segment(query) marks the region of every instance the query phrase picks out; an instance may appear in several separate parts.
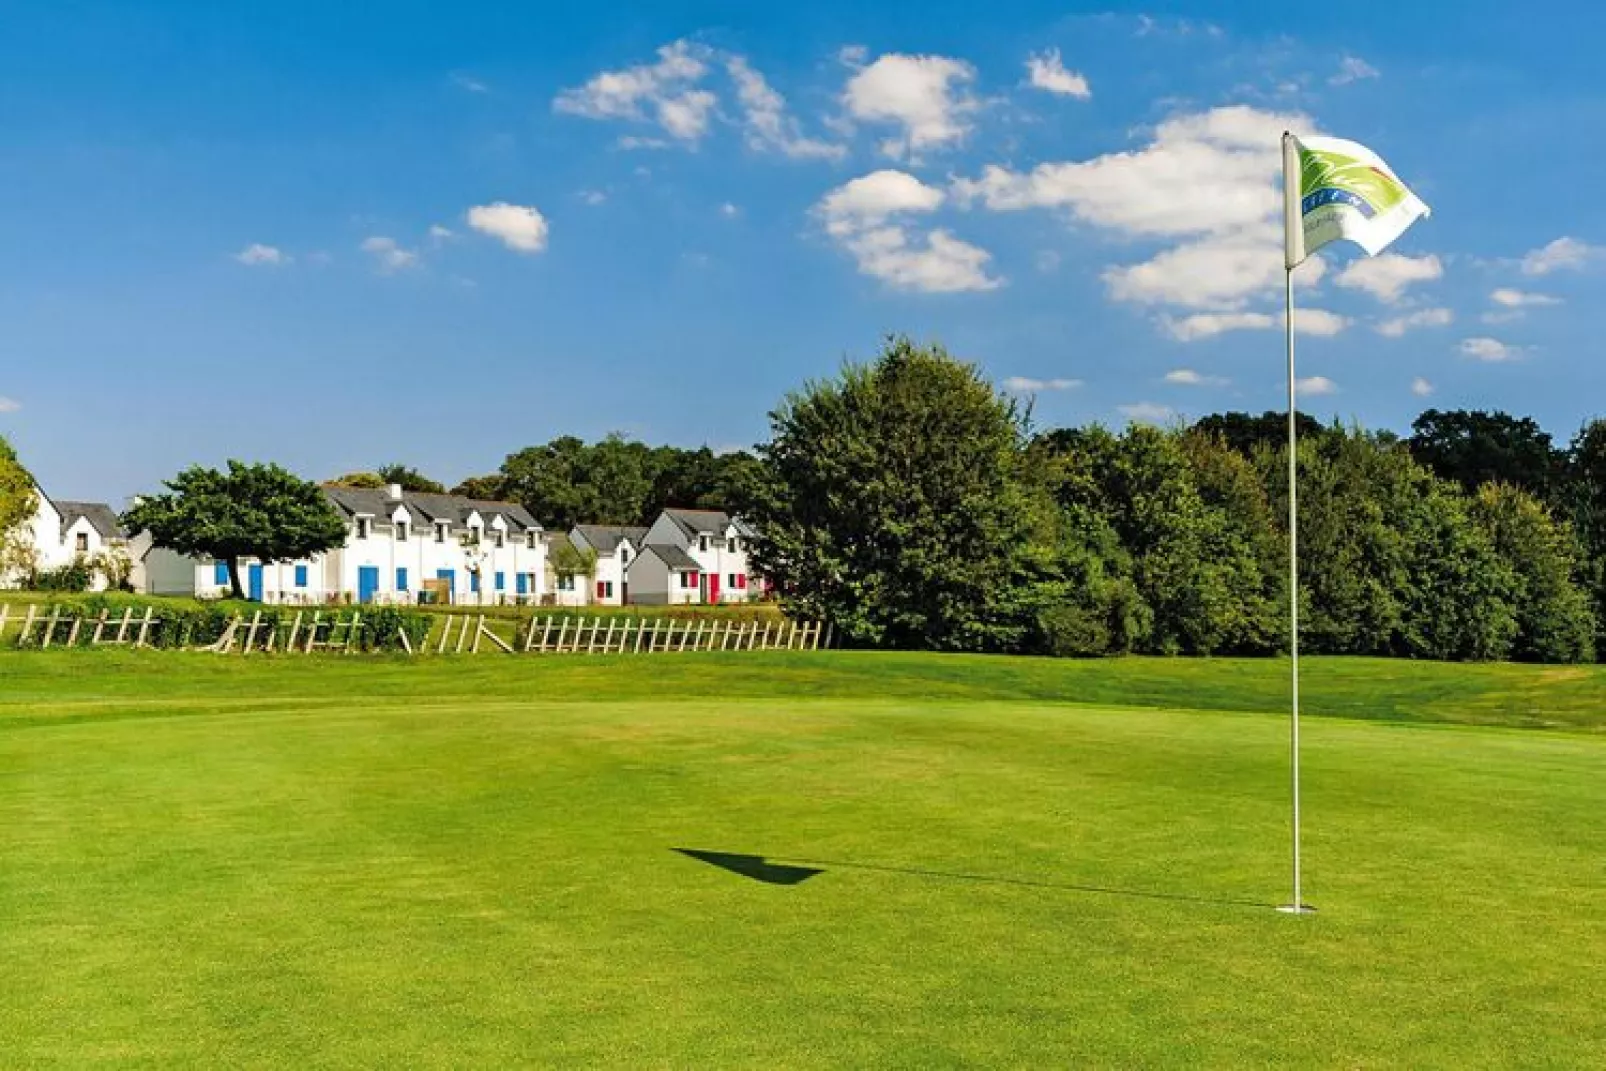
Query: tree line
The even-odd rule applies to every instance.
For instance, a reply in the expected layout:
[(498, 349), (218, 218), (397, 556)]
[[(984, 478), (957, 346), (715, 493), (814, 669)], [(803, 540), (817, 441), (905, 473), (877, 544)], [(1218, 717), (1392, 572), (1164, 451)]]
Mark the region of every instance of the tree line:
[[(848, 640), (874, 646), (1094, 655), (1119, 653), (1268, 654), (1287, 649), (1286, 414), (1218, 414), (1186, 426), (1035, 430), (1028, 408), (995, 390), (975, 367), (897, 337), (872, 361), (795, 391), (771, 414), (772, 438), (759, 449), (759, 471), (743, 510), (761, 534), (754, 547), (761, 568), (801, 612), (832, 621)], [(1606, 635), (1606, 422), (1590, 423), (1565, 450), (1530, 421), (1502, 414), (1428, 411), (1408, 438), (1299, 417), (1304, 436), (1299, 449), (1302, 649), (1318, 652), (1451, 659), (1593, 660)]]
[[(649, 526), (664, 508), (732, 509), (742, 500), (757, 474), (757, 459), (749, 452), (648, 445), (614, 433), (592, 444), (573, 436), (564, 436), (511, 453), (495, 473), (467, 478), (451, 488), (450, 493), (482, 500), (519, 502), (548, 529), (566, 531), (578, 523)], [(448, 489), (402, 463), (366, 472), (350, 473), (332, 481), (335, 485), (380, 488), (395, 483), (407, 491), (441, 493)]]

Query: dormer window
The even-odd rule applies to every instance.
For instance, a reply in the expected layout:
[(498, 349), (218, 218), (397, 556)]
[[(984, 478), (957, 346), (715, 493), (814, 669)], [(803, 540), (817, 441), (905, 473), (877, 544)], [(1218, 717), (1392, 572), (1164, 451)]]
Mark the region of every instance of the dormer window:
[(435, 525), (435, 542), (439, 544), (444, 544), (447, 540), (449, 527), (447, 522), (437, 522)]
[(468, 530), (468, 534), (467, 541), (468, 545), (478, 546), (481, 542), (482, 536), (482, 531), (480, 527), (476, 526), (471, 526)]
[(409, 537), (409, 524), (405, 521), (398, 521), (394, 523), (395, 537), (397, 542), (406, 542)]
[(370, 537), (371, 519), (367, 517), (358, 517), (356, 520), (356, 538), (359, 540), (365, 540)]
[(709, 537), (705, 534), (699, 536), (699, 551), (705, 553), (709, 551), (710, 547)]
[(538, 531), (531, 530), (526, 533), (526, 547), (532, 550), (537, 549), (538, 539)]
[(631, 552), (628, 546), (621, 546), (619, 552), (622, 565), (628, 565), (631, 559)]
[(79, 554), (87, 554), (89, 549), (87, 533), (78, 532), (75, 538), (75, 552)]
[(740, 551), (740, 543), (737, 537), (732, 536), (728, 541), (728, 545), (729, 549), (732, 553), (736, 553)]
[(505, 532), (499, 528), (494, 531), (494, 546), (499, 549), (505, 547)]

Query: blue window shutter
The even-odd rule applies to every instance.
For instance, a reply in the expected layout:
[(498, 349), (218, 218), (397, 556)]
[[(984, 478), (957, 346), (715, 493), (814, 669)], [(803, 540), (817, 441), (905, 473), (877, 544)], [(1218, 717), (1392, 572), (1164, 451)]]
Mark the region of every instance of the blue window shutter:
[(299, 588), (303, 588), (307, 586), (308, 580), (308, 570), (306, 565), (296, 565), (294, 571), (294, 576), (295, 586)]
[(214, 584), (220, 586), (229, 584), (228, 567), (225, 561), (219, 560), (214, 562)]
[(398, 567), (396, 571), (396, 591), (404, 591), (408, 590), (408, 570), (404, 567)]
[(480, 575), (477, 571), (470, 574), (470, 591), (477, 594), (480, 590)]
[(528, 594), (528, 574), (522, 573), (516, 574), (516, 594)]
[(498, 571), (495, 575), (494, 581), (495, 585), (495, 590), (502, 591), (505, 589), (505, 573)]

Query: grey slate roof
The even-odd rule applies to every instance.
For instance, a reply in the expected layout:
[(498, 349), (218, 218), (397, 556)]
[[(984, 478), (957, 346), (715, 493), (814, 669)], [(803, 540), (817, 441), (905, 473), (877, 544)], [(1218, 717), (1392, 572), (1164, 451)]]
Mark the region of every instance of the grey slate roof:
[(121, 539), (127, 535), (114, 511), (106, 503), (53, 500), (54, 504), (61, 516), (61, 534), (64, 539), (68, 530), (80, 518), (87, 519), (93, 528), (105, 539)]
[(674, 571), (701, 571), (701, 565), (684, 550), (678, 546), (670, 544), (650, 544), (643, 548), (643, 553), (651, 552), (658, 557)]
[(621, 541), (627, 540), (639, 549), (648, 529), (643, 527), (582, 524), (574, 527), (573, 531), (577, 533), (600, 555), (614, 554)]
[(723, 511), (668, 508), (663, 511), (679, 529), (690, 538), (705, 532), (723, 537), (727, 527), (734, 526), (740, 536), (750, 537), (755, 533), (741, 518), (734, 518)]
[(494, 516), (502, 516), (511, 531), (527, 531), (541, 527), (522, 505), (516, 503), (469, 499), (465, 497), (441, 494), (404, 492), (399, 500), (391, 498), (387, 490), (325, 486), (322, 491), (347, 518), (361, 513), (387, 519), (399, 504), (405, 506), (410, 514), (427, 521), (447, 521), (454, 527), (462, 527), (475, 511), (488, 523)]

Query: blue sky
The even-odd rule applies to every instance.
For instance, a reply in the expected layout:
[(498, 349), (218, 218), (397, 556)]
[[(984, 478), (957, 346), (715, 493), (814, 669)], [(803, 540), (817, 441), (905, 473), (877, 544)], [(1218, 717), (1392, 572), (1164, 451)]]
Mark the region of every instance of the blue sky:
[(509, 451), (565, 433), (728, 448), (763, 438), (767, 411), (786, 390), (873, 350), (886, 331), (939, 341), (1035, 399), (1044, 425), (1281, 407), (1275, 134), (1286, 124), (1356, 139), (1379, 151), (1434, 209), (1381, 260), (1356, 267), (1357, 249), (1334, 246), (1302, 273), (1299, 354), (1308, 410), (1401, 430), (1426, 405), (1499, 407), (1534, 415), (1561, 437), (1606, 408), (1596, 306), (1605, 272), (1606, 85), (1596, 49), (1606, 21), (1595, 4), (1349, 3), (1313, 21), (1310, 5), (1212, 4), (1074, 12), (1062, 5), (815, 1), (812, 5), (147, 3), (0, 3), (0, 427), (53, 494), (120, 501), (192, 462), (275, 459), (313, 478), (400, 459), (447, 481), (494, 469)]

